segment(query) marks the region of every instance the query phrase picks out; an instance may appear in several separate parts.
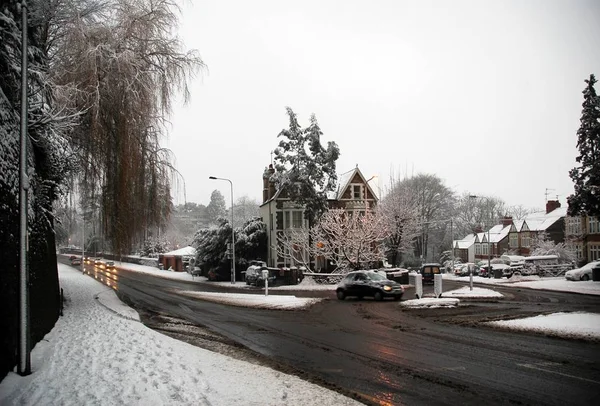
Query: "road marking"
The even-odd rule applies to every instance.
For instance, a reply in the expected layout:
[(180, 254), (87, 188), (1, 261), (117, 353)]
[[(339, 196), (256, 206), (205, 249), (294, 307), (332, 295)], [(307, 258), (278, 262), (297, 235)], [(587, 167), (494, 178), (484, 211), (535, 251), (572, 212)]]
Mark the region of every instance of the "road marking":
[(455, 367), (444, 367), (440, 369), (451, 371), (462, 371), (466, 370), (466, 368), (462, 366), (459, 366)]
[(597, 381), (585, 378), (550, 370), (542, 368), (540, 367), (545, 366), (553, 366), (560, 365), (559, 363), (551, 362), (540, 362), (542, 363), (530, 364), (516, 364), (519, 366), (532, 369), (559, 375), (575, 379), (593, 383), (600, 384), (600, 381)]

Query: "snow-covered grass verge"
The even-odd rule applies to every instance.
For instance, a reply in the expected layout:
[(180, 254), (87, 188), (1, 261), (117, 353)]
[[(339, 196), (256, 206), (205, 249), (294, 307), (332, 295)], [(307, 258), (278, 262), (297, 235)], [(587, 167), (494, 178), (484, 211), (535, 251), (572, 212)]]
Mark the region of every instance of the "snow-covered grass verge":
[(454, 297), (459, 298), (500, 298), (505, 297), (500, 293), (490, 289), (475, 287), (474, 286), (472, 290), (467, 286), (461, 288), (447, 292), (443, 292), (443, 297), (450, 298)]
[(562, 312), (520, 319), (495, 321), (484, 323), (492, 326), (523, 331), (532, 331), (569, 338), (600, 339), (600, 314), (582, 312), (566, 313)]
[(423, 298), (417, 299), (408, 300), (400, 302), (400, 306), (406, 308), (431, 308), (452, 307), (456, 307), (460, 303), (459, 299), (453, 298)]
[(322, 299), (314, 298), (299, 298), (295, 296), (287, 295), (265, 295), (234, 293), (206, 292), (190, 291), (180, 291), (181, 294), (207, 301), (243, 307), (251, 307), (271, 309), (292, 309), (305, 308), (320, 301)]
[[(504, 278), (498, 279), (473, 276), (473, 282), (480, 284), (493, 285), (511, 287), (520, 287), (534, 289), (548, 290), (577, 293), (596, 295), (600, 295), (600, 282), (588, 281), (567, 281), (564, 276), (558, 277), (549, 277), (529, 276), (513, 275), (510, 279)], [(469, 283), (469, 276), (460, 277), (450, 274), (443, 274), (443, 278), (447, 280), (454, 280)]]

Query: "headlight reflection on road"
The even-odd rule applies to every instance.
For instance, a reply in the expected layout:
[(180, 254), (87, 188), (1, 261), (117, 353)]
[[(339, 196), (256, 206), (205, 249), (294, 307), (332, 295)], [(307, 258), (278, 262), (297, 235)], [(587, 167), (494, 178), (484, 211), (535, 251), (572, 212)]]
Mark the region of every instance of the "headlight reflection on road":
[(115, 290), (118, 290), (118, 269), (112, 265), (100, 264), (94, 264), (93, 262), (89, 262), (89, 266), (84, 266), (82, 272), (82, 273), (94, 278), (99, 281)]

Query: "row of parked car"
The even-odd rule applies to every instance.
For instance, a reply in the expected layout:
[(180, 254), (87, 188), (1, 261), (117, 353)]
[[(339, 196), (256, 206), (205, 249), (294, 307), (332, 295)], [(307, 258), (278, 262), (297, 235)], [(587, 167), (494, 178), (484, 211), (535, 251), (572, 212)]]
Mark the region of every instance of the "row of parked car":
[(489, 267), (486, 261), (478, 264), (472, 263), (461, 263), (455, 264), (453, 272), (456, 276), (468, 276), (472, 273), (475, 276), (490, 277), (502, 277), (511, 278), (514, 274), (527, 276), (531, 275), (546, 276), (565, 276), (566, 280), (580, 281), (586, 281), (592, 279), (593, 270), (600, 268), (600, 261), (591, 262), (579, 268), (575, 268), (574, 263), (569, 261), (561, 260), (557, 255), (545, 255), (543, 256), (517, 257), (518, 256), (503, 256), (499, 259), (493, 259)]

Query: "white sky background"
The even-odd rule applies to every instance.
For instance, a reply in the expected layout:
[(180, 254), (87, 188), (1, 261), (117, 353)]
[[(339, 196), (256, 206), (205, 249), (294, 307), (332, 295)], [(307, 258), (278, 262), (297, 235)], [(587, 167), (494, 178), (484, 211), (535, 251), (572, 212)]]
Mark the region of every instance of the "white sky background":
[[(245, 195), (262, 200), (262, 174), (278, 141), (277, 134), (288, 125), (285, 106), (292, 107), (304, 127), (314, 111), (324, 134), (323, 143), (332, 140), (339, 144), (338, 174), (351, 169), (358, 163), (365, 176), (379, 175), (381, 186), (387, 185), (391, 170), (398, 177), (422, 172), (437, 174), (454, 191), (501, 197), (507, 204), (544, 207), (546, 187), (551, 189), (549, 198), (558, 197), (563, 204), (574, 189), (567, 172), (575, 166), (576, 136), (581, 112), (582, 92), (590, 73), (600, 74), (600, 3), (591, 0), (565, 1), (357, 1), (310, 0), (295, 2), (273, 0), (239, 1), (187, 1), (180, 33), (186, 47), (198, 49), (209, 70), (194, 80), (190, 88), (192, 99), (187, 107), (176, 106), (169, 140), (164, 144), (175, 152), (177, 168), (185, 177), (187, 200), (207, 204), (214, 189), (221, 190), (229, 207), (230, 193), (228, 182), (207, 180), (210, 175), (232, 179), (235, 198)], [(175, 203), (183, 203), (183, 190), (179, 192)]]

